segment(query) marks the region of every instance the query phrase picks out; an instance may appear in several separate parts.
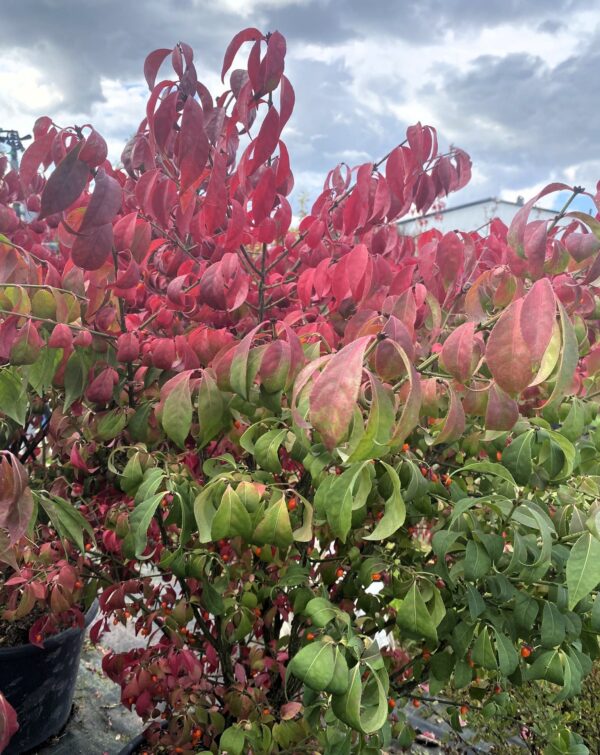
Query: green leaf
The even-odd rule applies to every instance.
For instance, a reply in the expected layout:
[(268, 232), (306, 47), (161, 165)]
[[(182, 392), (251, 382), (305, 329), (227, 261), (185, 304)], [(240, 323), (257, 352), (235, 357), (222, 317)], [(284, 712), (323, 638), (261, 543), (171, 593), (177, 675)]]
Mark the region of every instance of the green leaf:
[(480, 667), (489, 670), (495, 670), (498, 666), (498, 664), (491, 641), (490, 634), (488, 627), (484, 625), (481, 629), (473, 646), (471, 656), (474, 663)]
[(459, 471), (463, 471), (480, 472), (480, 473), (499, 477), (510, 483), (511, 485), (516, 486), (517, 484), (511, 472), (501, 464), (487, 461), (483, 461), (481, 462), (475, 462), (462, 467)]
[(222, 753), (226, 752), (229, 755), (243, 755), (245, 742), (245, 734), (241, 729), (234, 726), (231, 726), (223, 731), (219, 740), (219, 752)]
[(529, 430), (515, 438), (509, 446), (504, 451), (502, 457), (503, 465), (511, 472), (514, 479), (518, 484), (523, 485), (529, 484), (533, 472), (532, 453), (532, 443), (534, 436), (534, 430)]
[(111, 440), (121, 433), (127, 424), (128, 417), (125, 411), (121, 408), (117, 408), (102, 414), (96, 427), (96, 434), (97, 438), (103, 441)]
[(373, 673), (368, 679), (364, 686), (361, 679), (362, 668), (361, 664), (357, 664), (349, 671), (349, 683), (347, 691), (342, 695), (332, 695), (332, 711), (342, 721), (357, 731), (367, 734), (379, 731), (386, 721), (388, 713), (387, 698), (387, 689), (389, 682), (384, 670)]
[(397, 610), (396, 622), (398, 626), (414, 638), (419, 639), (425, 638), (437, 643), (437, 633), (435, 624), (430, 614), (415, 581), (409, 591)]
[(531, 665), (523, 671), (523, 678), (527, 680), (542, 679), (560, 685), (564, 683), (564, 673), (561, 658), (560, 651), (555, 649), (545, 651), (539, 654)]
[(154, 515), (164, 496), (164, 491), (153, 495), (142, 502), (137, 504), (134, 509), (129, 518), (129, 522), (131, 530), (129, 537), (132, 535), (136, 558), (141, 558), (147, 545), (147, 539), (148, 529)]
[(571, 611), (582, 598), (586, 597), (600, 582), (600, 542), (590, 532), (585, 532), (578, 539), (570, 552), (566, 567), (566, 578), (569, 595), (568, 607)]
[(352, 463), (372, 458), (379, 458), (389, 450), (388, 444), (390, 441), (392, 428), (395, 420), (395, 413), (393, 404), (381, 381), (369, 374), (372, 398), (366, 427), (362, 430), (362, 414), (358, 412), (361, 422), (361, 429), (358, 440), (350, 445), (348, 463)]
[(562, 346), (556, 376), (555, 384), (551, 396), (543, 406), (547, 408), (559, 404), (571, 385), (575, 372), (579, 358), (579, 349), (576, 335), (570, 319), (561, 301), (557, 297), (557, 302), (560, 318), (560, 324), (562, 336)]
[(335, 662), (334, 645), (329, 642), (315, 641), (304, 646), (291, 660), (288, 665), (288, 673), (292, 674), (301, 680), (310, 688), (316, 691), (322, 691), (326, 689), (333, 677), (335, 669)]
[(286, 438), (288, 432), (287, 428), (271, 430), (265, 433), (258, 438), (255, 444), (254, 451), (255, 458), (259, 466), (265, 470), (277, 474), (281, 473), (282, 469), (279, 457), (279, 449)]
[(549, 602), (545, 602), (542, 615), (541, 636), (542, 645), (547, 648), (552, 648), (561, 645), (565, 637), (565, 619), (555, 604)]
[(185, 443), (191, 428), (193, 412), (190, 389), (190, 373), (180, 376), (177, 383), (169, 393), (165, 400), (162, 412), (162, 426), (167, 436), (181, 448), (185, 448)]
[(68, 360), (65, 370), (64, 377), (64, 385), (65, 393), (63, 411), (66, 413), (69, 407), (82, 396), (88, 380), (88, 361), (79, 350), (75, 350)]
[(334, 672), (330, 681), (326, 686), (325, 691), (331, 693), (340, 695), (345, 693), (349, 685), (349, 669), (344, 655), (340, 648), (336, 647), (334, 656), (335, 658)]
[(371, 488), (371, 477), (367, 466), (368, 462), (362, 462), (357, 465), (354, 465), (335, 478), (326, 478), (327, 485), (320, 484), (315, 495), (315, 508), (318, 513), (324, 512), (334, 534), (344, 543), (351, 528), (352, 518), (352, 511), (362, 507), (366, 501)]
[(63, 353), (62, 349), (57, 349), (46, 346), (42, 349), (38, 358), (28, 371), (28, 379), (29, 383), (35, 392), (42, 397), (47, 389), (52, 385), (52, 381), (62, 358)]
[(40, 496), (39, 501), (61, 538), (66, 539), (75, 544), (80, 551), (84, 553), (84, 547), (83, 532), (87, 532), (93, 540), (94, 538), (93, 530), (88, 522), (78, 510), (69, 502), (58, 496), (46, 497)]
[(293, 535), (290, 522), (289, 514), (283, 494), (277, 501), (269, 506), (266, 510), (263, 518), (257, 526), (252, 536), (252, 541), (262, 545), (269, 544), (284, 549), (290, 546), (293, 541)]
[(227, 424), (228, 416), (221, 391), (218, 389), (216, 381), (209, 371), (204, 370), (199, 388), (197, 405), (199, 425), (200, 430), (199, 437), (199, 446), (202, 447), (215, 438), (218, 434)]
[(211, 538), (215, 541), (225, 538), (229, 538), (237, 536), (242, 536), (247, 542), (250, 538), (252, 533), (252, 522), (249, 514), (237, 494), (231, 486), (227, 486), (211, 525)]
[(406, 509), (401, 493), (399, 477), (394, 468), (384, 461), (380, 462), (384, 466), (392, 484), (392, 493), (387, 499), (385, 503), (385, 511), (383, 516), (371, 534), (363, 537), (364, 540), (380, 540), (387, 539), (399, 529), (405, 521)]
[(585, 414), (584, 405), (581, 400), (574, 398), (571, 405), (568, 413), (560, 429), (560, 434), (572, 442), (576, 441), (583, 435), (585, 427)]
[(472, 541), (467, 542), (464, 566), (464, 574), (466, 579), (473, 581), (480, 579), (489, 573), (491, 569), (492, 561), (485, 548), (479, 543)]
[(560, 433), (547, 429), (540, 430), (540, 437), (547, 436), (553, 444), (559, 447), (564, 457), (564, 463), (560, 472), (553, 477), (554, 480), (564, 479), (571, 476), (575, 466), (576, 458), (576, 449), (570, 441)]
[(501, 672), (504, 676), (510, 676), (517, 668), (519, 664), (519, 656), (511, 639), (497, 630), (494, 630), (496, 639), (496, 649), (498, 657), (498, 665)]
[(335, 618), (341, 611), (328, 600), (324, 598), (317, 597), (309, 601), (304, 610), (303, 613), (311, 619), (313, 625), (320, 628), (324, 627)]
[(199, 534), (199, 541), (202, 543), (207, 543), (212, 541), (212, 524), (216, 511), (213, 500), (214, 487), (205, 487), (196, 498), (194, 502), (194, 514)]
[(139, 452), (135, 452), (128, 461), (121, 476), (120, 485), (121, 489), (128, 495), (135, 495), (144, 478), (144, 471), (141, 465)]
[(27, 395), (25, 391), (25, 387), (22, 380), (9, 369), (4, 368), (0, 370), (0, 412), (13, 420), (19, 425), (23, 426), (26, 420), (28, 404)]

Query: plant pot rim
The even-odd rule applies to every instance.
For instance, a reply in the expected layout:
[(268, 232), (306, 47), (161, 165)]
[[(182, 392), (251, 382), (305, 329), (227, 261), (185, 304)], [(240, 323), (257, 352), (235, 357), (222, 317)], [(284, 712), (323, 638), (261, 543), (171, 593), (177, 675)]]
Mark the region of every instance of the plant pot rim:
[(98, 610), (98, 601), (96, 598), (87, 611), (84, 618), (84, 627), (71, 627), (47, 638), (44, 642), (43, 647), (39, 647), (30, 643), (22, 645), (11, 647), (0, 648), (0, 660), (4, 657), (10, 656), (13, 657), (25, 656), (38, 654), (53, 649), (67, 639), (86, 628), (87, 628), (94, 618)]

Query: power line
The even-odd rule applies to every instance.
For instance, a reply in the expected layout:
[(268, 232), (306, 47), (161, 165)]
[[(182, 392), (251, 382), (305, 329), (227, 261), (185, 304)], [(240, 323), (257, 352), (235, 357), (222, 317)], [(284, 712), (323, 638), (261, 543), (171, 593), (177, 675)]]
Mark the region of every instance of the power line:
[(31, 135), (27, 135), (21, 136), (16, 130), (0, 128), (0, 142), (8, 145), (10, 149), (10, 161), (12, 169), (17, 171), (18, 165), (18, 151), (24, 151), (25, 148), (22, 142), (31, 139)]

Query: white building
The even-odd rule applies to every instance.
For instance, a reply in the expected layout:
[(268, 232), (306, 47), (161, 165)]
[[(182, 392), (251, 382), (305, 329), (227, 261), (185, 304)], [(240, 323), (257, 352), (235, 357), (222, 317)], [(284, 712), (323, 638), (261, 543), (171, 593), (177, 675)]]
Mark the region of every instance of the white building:
[[(427, 214), (404, 219), (398, 224), (401, 235), (415, 235), (425, 230), (435, 228), (444, 233), (455, 230), (468, 231), (478, 230), (482, 235), (486, 235), (489, 222), (494, 218), (498, 218), (508, 226), (518, 210), (525, 203), (520, 197), (517, 203), (496, 198), (489, 198), (447, 208), (443, 207), (435, 208)], [(534, 206), (530, 212), (529, 221), (540, 219), (551, 219), (557, 216), (557, 211)]]

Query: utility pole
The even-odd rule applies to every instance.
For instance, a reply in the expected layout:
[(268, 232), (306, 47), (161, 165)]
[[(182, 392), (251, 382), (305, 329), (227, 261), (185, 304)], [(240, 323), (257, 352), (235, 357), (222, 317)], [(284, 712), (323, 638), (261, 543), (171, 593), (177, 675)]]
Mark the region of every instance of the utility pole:
[(3, 143), (8, 145), (10, 149), (10, 160), (12, 170), (18, 170), (18, 152), (25, 149), (22, 142), (31, 139), (31, 135), (20, 136), (17, 130), (5, 129), (0, 128), (0, 144)]

